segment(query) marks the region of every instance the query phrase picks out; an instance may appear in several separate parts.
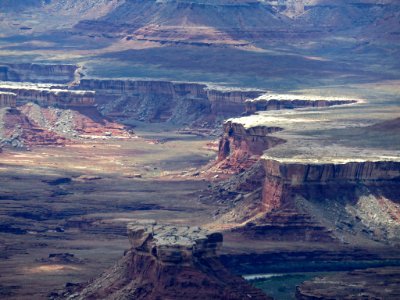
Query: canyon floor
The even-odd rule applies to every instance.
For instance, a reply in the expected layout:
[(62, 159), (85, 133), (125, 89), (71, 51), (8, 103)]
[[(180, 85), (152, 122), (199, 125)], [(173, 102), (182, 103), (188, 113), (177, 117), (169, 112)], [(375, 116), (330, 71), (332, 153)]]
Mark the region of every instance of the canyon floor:
[[(126, 232), (126, 223), (135, 219), (152, 218), (168, 223), (203, 224), (212, 217), (211, 211), (215, 206), (201, 204), (198, 200), (199, 193), (207, 188), (208, 181), (185, 175), (214, 158), (215, 154), (206, 144), (211, 140), (190, 135), (181, 135), (172, 131), (136, 131), (139, 137), (130, 139), (82, 140), (64, 147), (39, 147), (28, 151), (6, 151), (2, 154), (0, 183), (1, 213), (1, 227), (0, 296), (9, 299), (44, 299), (51, 290), (63, 287), (66, 282), (80, 282), (88, 280), (114, 263), (128, 247)], [(51, 253), (68, 253), (74, 256), (48, 258)]]

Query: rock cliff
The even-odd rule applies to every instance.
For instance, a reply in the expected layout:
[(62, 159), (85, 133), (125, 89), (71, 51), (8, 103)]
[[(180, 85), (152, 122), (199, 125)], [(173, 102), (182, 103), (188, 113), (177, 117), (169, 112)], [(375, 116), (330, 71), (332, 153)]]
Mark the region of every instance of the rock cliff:
[(197, 121), (210, 122), (227, 117), (239, 115), (245, 111), (245, 100), (259, 96), (262, 93), (258, 91), (234, 90), (222, 90), (210, 88), (206, 84), (188, 83), (183, 83), (163, 81), (121, 80), (108, 80), (82, 79), (76, 88), (84, 90), (92, 90), (96, 92), (96, 102), (103, 114), (109, 116), (153, 122), (161, 122), (170, 121), (179, 124), (190, 124)]
[(269, 159), (263, 160), (266, 175), (262, 195), (262, 208), (266, 213), (267, 219), (270, 212), (273, 216), (277, 211), (290, 210), (296, 215), (308, 214), (314, 222), (319, 222), (321, 226), (336, 231), (336, 237), (340, 239), (346, 239), (345, 234), (358, 235), (378, 241), (398, 243), (397, 235), (400, 231), (400, 217), (399, 195), (394, 187), (399, 183), (400, 175), (400, 163), (392, 161), (378, 161), (350, 162), (342, 164), (329, 163), (325, 164), (287, 163)]
[(65, 83), (73, 82), (76, 78), (79, 67), (75, 65), (63, 64), (36, 64), (32, 63), (18, 64), (6, 63), (8, 64), (0, 64), (0, 81), (34, 82), (42, 82)]
[(16, 106), (17, 96), (15, 93), (5, 92), (0, 92), (0, 107), (14, 107)]
[(0, 84), (0, 91), (9, 92), (16, 94), (16, 100), (18, 105), (22, 105), (31, 102), (37, 103), (42, 106), (68, 107), (85, 106), (94, 106), (95, 102), (95, 93), (92, 91), (86, 91), (70, 90), (63, 86), (54, 86), (47, 84), (13, 83), (15, 82), (4, 82)]
[[(328, 109), (325, 109), (321, 121), (315, 118), (312, 110), (276, 113), (267, 112), (252, 116), (229, 120), (225, 125), (225, 132), (221, 140), (219, 150), (219, 160), (231, 163), (223, 165), (241, 173), (218, 185), (218, 196), (226, 194), (225, 202), (231, 201), (234, 208), (227, 212), (219, 212), (216, 224), (217, 228), (233, 228), (254, 238), (273, 240), (328, 241), (341, 241), (347, 243), (360, 243), (364, 241), (394, 244), (399, 244), (400, 222), (400, 195), (397, 187), (400, 181), (400, 163), (396, 152), (383, 149), (354, 148), (330, 144), (326, 136), (313, 136), (317, 127), (327, 124)], [(366, 127), (365, 130), (386, 130), (398, 124), (397, 119)], [(263, 171), (254, 172), (254, 168), (248, 168), (258, 160), (261, 164)], [(254, 187), (243, 187), (241, 183), (243, 178)], [(235, 169), (238, 165), (243, 167)]]
[(222, 243), (222, 233), (211, 233), (198, 227), (158, 225), (151, 221), (144, 221), (128, 225), (128, 232), (131, 248), (115, 266), (87, 285), (74, 291), (65, 291), (52, 298), (74, 297), (74, 299), (239, 299), (270, 299), (259, 290), (251, 286), (242, 278), (231, 274), (221, 263), (216, 256), (216, 252)]
[(252, 114), (258, 111), (278, 110), (311, 107), (317, 108), (326, 107), (337, 105), (349, 104), (358, 102), (356, 100), (342, 99), (319, 97), (310, 97), (298, 95), (272, 95), (267, 94), (253, 100), (248, 100), (245, 102), (246, 110), (246, 114)]
[(282, 130), (282, 128), (271, 126), (272, 127), (264, 126), (246, 128), (244, 125), (228, 121), (224, 125), (224, 134), (220, 140), (218, 154), (219, 168), (237, 172), (247, 168), (257, 161), (264, 151), (279, 144), (284, 143), (284, 140), (271, 136), (269, 134)]

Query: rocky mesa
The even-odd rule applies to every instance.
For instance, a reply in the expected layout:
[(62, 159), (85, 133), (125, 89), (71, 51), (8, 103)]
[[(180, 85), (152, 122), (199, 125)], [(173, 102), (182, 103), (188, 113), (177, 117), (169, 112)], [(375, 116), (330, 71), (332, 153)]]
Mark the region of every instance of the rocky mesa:
[(259, 290), (251, 286), (242, 278), (231, 274), (221, 263), (217, 257), (217, 251), (222, 244), (223, 237), (221, 233), (212, 233), (198, 227), (163, 225), (159, 225), (152, 221), (146, 220), (136, 222), (128, 225), (128, 233), (131, 249), (127, 251), (122, 259), (110, 270), (88, 284), (75, 290), (65, 291), (60, 294), (52, 294), (53, 299), (59, 299), (69, 297), (76, 299), (209, 299), (271, 299)]

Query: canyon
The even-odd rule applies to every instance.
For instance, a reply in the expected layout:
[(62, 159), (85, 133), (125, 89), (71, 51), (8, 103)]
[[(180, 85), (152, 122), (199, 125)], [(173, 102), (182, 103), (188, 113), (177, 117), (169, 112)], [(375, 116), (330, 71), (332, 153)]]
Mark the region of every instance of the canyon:
[(164, 0), (7, 1), (0, 2), (0, 299), (277, 299), (396, 298), (399, 294), (400, 175), (399, 40), (399, 5), (396, 1), (266, 0)]

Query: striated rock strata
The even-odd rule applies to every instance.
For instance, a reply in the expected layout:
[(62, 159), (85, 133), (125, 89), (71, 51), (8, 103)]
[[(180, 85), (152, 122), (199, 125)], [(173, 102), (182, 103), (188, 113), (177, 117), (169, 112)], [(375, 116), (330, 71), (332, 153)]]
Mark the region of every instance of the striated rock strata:
[(63, 64), (36, 64), (32, 63), (14, 64), (8, 63), (6, 64), (0, 64), (0, 81), (34, 82), (43, 82), (66, 83), (73, 82), (76, 78), (79, 67), (75, 65)]
[(105, 118), (97, 111), (95, 107), (77, 107), (74, 109), (63, 109), (51, 107), (42, 107), (36, 104), (30, 103), (16, 108), (4, 108), (0, 109), (0, 144), (3, 146), (9, 146), (17, 148), (28, 147), (40, 145), (63, 145), (76, 138), (100, 137), (104, 138), (109, 137), (128, 138), (130, 135), (122, 125), (110, 121)]
[(59, 296), (64, 298), (73, 295), (74, 299), (270, 299), (259, 290), (251, 286), (242, 278), (231, 274), (216, 257), (216, 252), (222, 244), (223, 236), (219, 233), (211, 233), (198, 227), (159, 225), (151, 221), (128, 224), (128, 232), (131, 248), (114, 267), (78, 291), (68, 291)]
[(400, 175), (400, 163), (383, 161), (369, 162), (352, 162), (341, 164), (330, 163), (324, 164), (290, 163), (281, 162), (271, 159), (264, 159), (263, 162), (266, 175), (263, 185), (261, 210), (265, 212), (265, 216), (253, 224), (249, 224), (259, 234), (267, 234), (272, 228), (281, 226), (284, 232), (299, 223), (306, 225), (303, 232), (306, 238), (317, 240), (335, 238), (343, 240), (348, 240), (347, 234), (359, 236), (379, 241), (392, 242), (398, 242), (397, 235), (400, 229), (400, 208), (399, 203), (400, 197), (395, 188), (399, 183)]
[(104, 115), (123, 118), (131, 118), (144, 121), (159, 122), (171, 121), (179, 124), (188, 123), (192, 123), (200, 120), (213, 122), (215, 119), (239, 115), (245, 111), (245, 100), (259, 96), (262, 93), (258, 91), (234, 90), (221, 90), (210, 88), (206, 84), (188, 83), (179, 83), (164, 81), (116, 80), (82, 79), (76, 88), (96, 91), (96, 102)]
[(62, 86), (54, 86), (41, 84), (15, 83), (3, 82), (5, 83), (0, 83), (0, 91), (9, 92), (16, 94), (18, 106), (30, 102), (34, 102), (42, 106), (74, 107), (75, 106), (93, 106), (95, 103), (95, 93), (92, 91), (87, 91), (69, 90)]
[(349, 104), (358, 102), (357, 100), (341, 99), (332, 99), (321, 97), (315, 97), (307, 98), (306, 96), (284, 95), (287, 97), (282, 97), (282, 95), (267, 95), (267, 97), (262, 96), (256, 99), (252, 100), (248, 100), (245, 102), (246, 110), (246, 114), (252, 114), (258, 111), (278, 110), (287, 109), (291, 109), (309, 107), (317, 108), (326, 107), (337, 105)]
[(15, 93), (5, 92), (0, 92), (0, 107), (14, 107), (16, 106), (17, 96)]
[(282, 129), (283, 128), (262, 126), (247, 128), (243, 125), (229, 121), (224, 123), (224, 133), (219, 143), (218, 152), (218, 161), (223, 163), (218, 164), (220, 169), (228, 169), (236, 172), (247, 168), (257, 161), (264, 151), (279, 144), (284, 143), (284, 140), (269, 135)]

